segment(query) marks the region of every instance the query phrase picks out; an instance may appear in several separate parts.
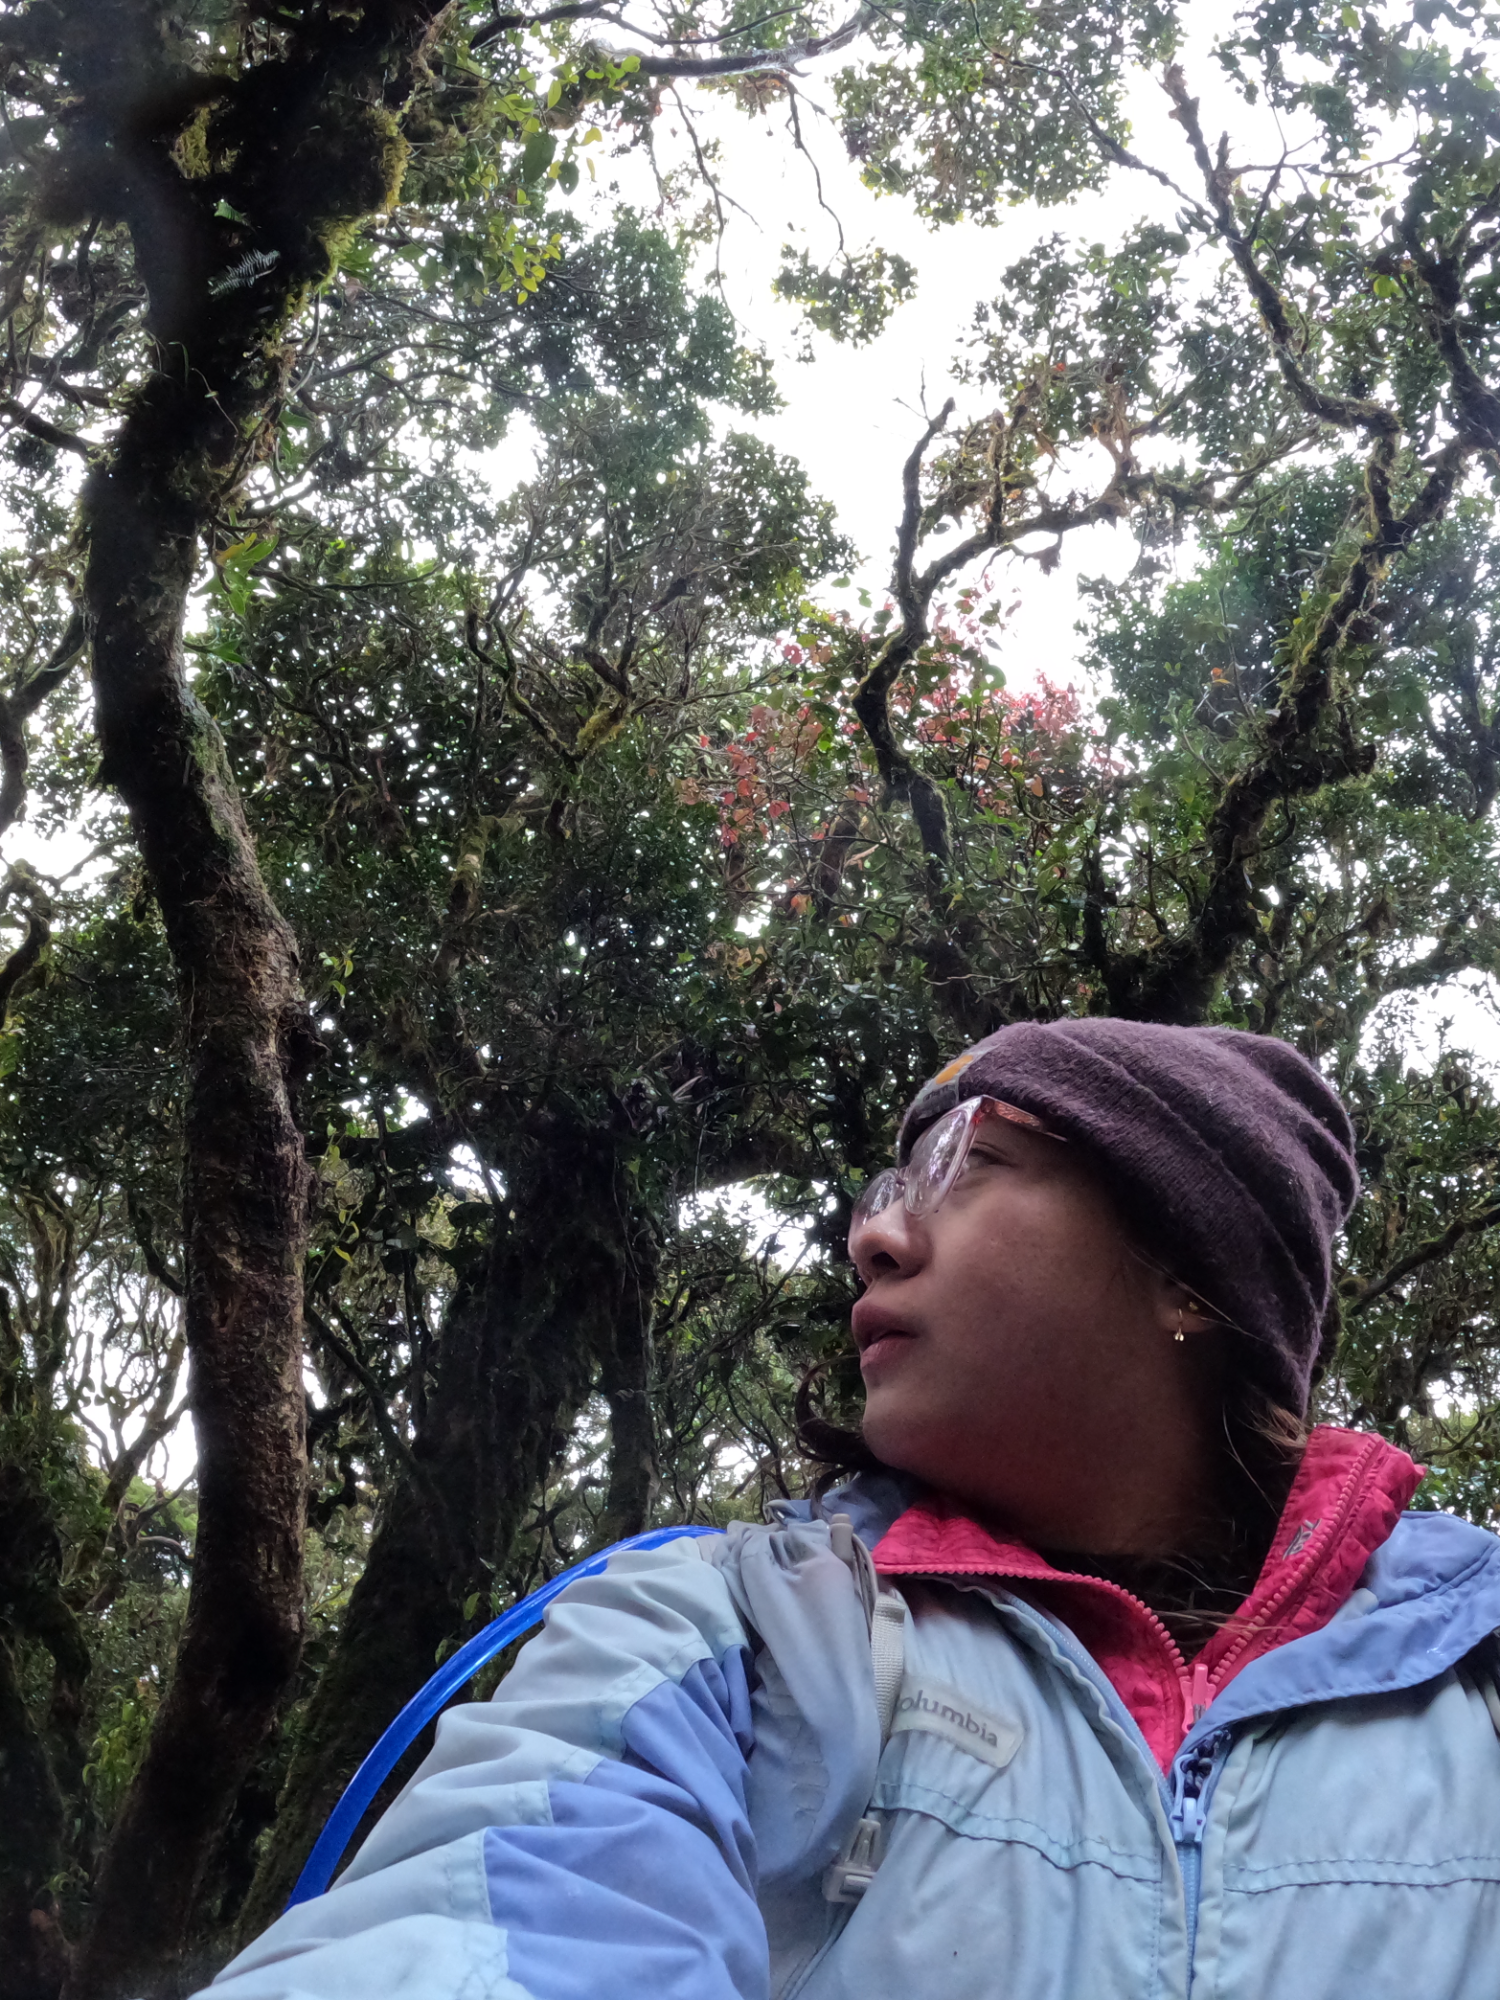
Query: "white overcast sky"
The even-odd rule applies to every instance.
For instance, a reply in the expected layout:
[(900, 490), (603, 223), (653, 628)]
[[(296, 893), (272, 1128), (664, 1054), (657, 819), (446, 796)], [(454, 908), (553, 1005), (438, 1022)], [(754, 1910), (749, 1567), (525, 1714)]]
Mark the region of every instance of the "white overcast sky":
[[(848, 157), (831, 114), (828, 73), (810, 66), (802, 82), (802, 131), (851, 252), (875, 243), (905, 256), (917, 269), (918, 294), (896, 310), (879, 338), (856, 350), (813, 332), (811, 364), (797, 359), (805, 341), (799, 311), (771, 293), (784, 244), (806, 249), (817, 263), (834, 256), (837, 225), (818, 205), (812, 169), (790, 146), (784, 105), (749, 118), (718, 94), (683, 93), (703, 134), (721, 143), (721, 182), (732, 203), (721, 261), (724, 296), (748, 340), (772, 355), (785, 407), (754, 425), (766, 439), (800, 459), (863, 555), (862, 581), (884, 588), (899, 505), (900, 467), (926, 420), (953, 393), (960, 413), (985, 414), (983, 401), (960, 386), (951, 368), (980, 302), (996, 296), (1002, 271), (1055, 231), (1086, 243), (1112, 240), (1145, 214), (1170, 223), (1178, 206), (1172, 194), (1144, 175), (1114, 173), (1105, 189), (1055, 209), (1019, 204), (994, 228), (969, 223), (929, 229), (902, 198), (872, 194)], [(1063, 562), (1050, 578), (1024, 564), (1023, 608), (1006, 633), (1003, 662), (1011, 684), (1028, 682), (1038, 668), (1055, 678), (1074, 660), (1077, 575), (1126, 572), (1137, 554), (1129, 530), (1102, 527), (1070, 539)], [(1207, 54), (1217, 25), (1228, 24), (1234, 11), (1219, 0), (1194, 0), (1191, 36), (1182, 57), (1209, 130), (1256, 131)], [(1137, 151), (1190, 187), (1192, 164), (1157, 78), (1140, 72), (1132, 81), (1127, 104)], [(628, 157), (600, 162), (595, 200), (613, 200), (612, 185), (649, 214), (657, 197), (643, 160)], [(684, 157), (681, 121), (669, 96), (658, 123), (657, 153), (667, 163)], [(1263, 142), (1274, 159), (1281, 148), (1276, 122), (1262, 115)], [(1099, 448), (1100, 485), (1108, 478), (1107, 459)], [(704, 253), (702, 274), (712, 273), (715, 256)], [(590, 196), (586, 178), (576, 199)]]

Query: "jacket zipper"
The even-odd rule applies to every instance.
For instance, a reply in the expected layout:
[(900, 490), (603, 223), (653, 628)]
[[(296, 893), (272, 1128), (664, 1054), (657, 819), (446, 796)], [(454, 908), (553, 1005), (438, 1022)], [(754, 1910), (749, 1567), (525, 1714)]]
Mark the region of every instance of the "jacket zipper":
[[(1184, 1888), (1187, 1930), (1188, 1976), (1191, 1985), (1202, 1884), (1202, 1849), (1211, 1784), (1233, 1732), (1222, 1728), (1205, 1737), (1186, 1758), (1180, 1755), (1171, 1820)], [(1186, 1734), (1202, 1719), (1219, 1688), (1230, 1678), (1235, 1665), (1299, 1586), (1306, 1569), (1301, 1565), (1264, 1606), (1211, 1676), (1200, 1659), (1195, 1664), (1185, 1701), (1184, 1728)], [(1343, 1530), (1362, 1485), (1363, 1474), (1379, 1444), (1374, 1439), (1350, 1471), (1324, 1532), (1323, 1546), (1333, 1546)]]
[[(1213, 1680), (1222, 1683), (1246, 1650), (1263, 1632), (1286, 1600), (1298, 1587), (1307, 1566), (1304, 1561), (1273, 1595), (1239, 1636), (1235, 1645), (1219, 1664)], [(1331, 1546), (1339, 1539), (1357, 1498), (1366, 1469), (1380, 1448), (1381, 1440), (1373, 1437), (1351, 1468), (1334, 1509), (1320, 1531), (1323, 1548)]]
[[(1137, 1613), (1143, 1614), (1174, 1665), (1182, 1700), (1182, 1732), (1185, 1737), (1205, 1713), (1239, 1661), (1302, 1582), (1307, 1565), (1301, 1563), (1244, 1629), (1211, 1675), (1199, 1660), (1191, 1670), (1169, 1629), (1144, 1601), (1113, 1580), (1076, 1571), (1040, 1577), (1021, 1569), (991, 1572), (1000, 1583), (1009, 1580), (1038, 1583), (1072, 1580), (1090, 1583), (1129, 1603)], [(1372, 1437), (1349, 1471), (1333, 1511), (1320, 1528), (1318, 1538), (1323, 1548), (1338, 1540), (1357, 1499), (1367, 1467), (1381, 1447), (1381, 1439)], [(948, 1580), (978, 1571), (931, 1571), (932, 1576)]]
[[(1161, 1771), (1136, 1721), (1089, 1652), (1059, 1618), (1021, 1600), (1014, 1600), (1025, 1613), (1041, 1621), (1044, 1636), (1055, 1655), (1067, 1664), (1100, 1698), (1115, 1727), (1131, 1741), (1154, 1776), (1177, 1859), (1184, 1892), (1188, 1979), (1191, 1984), (1202, 1883), (1202, 1845), (1210, 1796), (1234, 1734), (1225, 1726), (1205, 1736), (1188, 1757), (1178, 1756), (1171, 1782)], [(1190, 1681), (1185, 1673), (1185, 1729), (1200, 1718), (1209, 1698), (1207, 1670), (1197, 1662)], [(989, 1596), (983, 1584), (965, 1581), (958, 1586)], [(1106, 1579), (1091, 1579), (1130, 1596)], [(1174, 1644), (1164, 1625), (1161, 1634), (1168, 1644)], [(1162, 1623), (1142, 1605), (1157, 1626)]]
[[(1191, 1983), (1202, 1883), (1202, 1849), (1210, 1794), (1234, 1735), (1227, 1726), (1205, 1736), (1188, 1758), (1179, 1757), (1171, 1784), (1161, 1772), (1133, 1716), (1085, 1648), (1059, 1619), (1032, 1606), (1024, 1608), (1044, 1620), (1052, 1647), (1104, 1699), (1107, 1709), (1119, 1708), (1121, 1715), (1113, 1720), (1131, 1738), (1156, 1778), (1183, 1883), (1189, 1987)], [(1207, 1670), (1196, 1663), (1185, 1702), (1185, 1729), (1201, 1717), (1209, 1699)], [(1173, 1643), (1163, 1625), (1163, 1637)]]
[[(1145, 1617), (1173, 1664), (1182, 1702), (1181, 1729), (1184, 1738), (1202, 1717), (1212, 1699), (1214, 1688), (1206, 1667), (1199, 1660), (1190, 1673), (1186, 1659), (1166, 1624), (1143, 1600), (1112, 1580), (1079, 1572), (1071, 1574), (1078, 1580), (1093, 1584), (1124, 1600)], [(1049, 1582), (1054, 1578), (1022, 1580)]]
[[(1186, 1759), (1179, 1754), (1174, 1785), (1167, 1797), (1169, 1822), (1183, 1886), (1187, 1945), (1188, 1980), (1191, 1984), (1202, 1883), (1202, 1844), (1207, 1812), (1209, 1781), (1233, 1733), (1224, 1728), (1208, 1735)], [(1205, 1715), (1215, 1693), (1214, 1682), (1201, 1658), (1190, 1669), (1167, 1625), (1141, 1600), (1112, 1580), (1090, 1576), (1086, 1580), (1121, 1596), (1146, 1617), (1177, 1666), (1177, 1676), (1183, 1704), (1181, 1726), (1185, 1738)], [(1341, 1506), (1335, 1516), (1340, 1519), (1345, 1509)]]
[(1202, 1883), (1202, 1849), (1211, 1779), (1232, 1734), (1226, 1729), (1209, 1734), (1188, 1756), (1179, 1758), (1170, 1820), (1183, 1883), (1186, 1915), (1188, 1979), (1191, 1984)]
[[(1179, 1751), (1168, 1816), (1183, 1885), (1186, 1923), (1188, 1979), (1191, 1984), (1202, 1884), (1202, 1850), (1210, 1793), (1233, 1732), (1226, 1728), (1209, 1733), (1185, 1758)], [(1190, 1668), (1168, 1627), (1140, 1598), (1108, 1578), (1074, 1575), (1127, 1601), (1146, 1618), (1175, 1666), (1183, 1703), (1181, 1725), (1185, 1739), (1197, 1727), (1237, 1662), (1299, 1586), (1307, 1567), (1301, 1564), (1258, 1613), (1211, 1675), (1200, 1657)], [(1365, 1470), (1380, 1444), (1373, 1438), (1348, 1474), (1333, 1512), (1324, 1523), (1320, 1538), (1326, 1548), (1341, 1534), (1360, 1490)], [(1016, 1581), (1052, 1581), (1012, 1570), (1009, 1574)], [(962, 1572), (932, 1573), (954, 1582)], [(1003, 1572), (994, 1574), (997, 1583), (1006, 1580)]]

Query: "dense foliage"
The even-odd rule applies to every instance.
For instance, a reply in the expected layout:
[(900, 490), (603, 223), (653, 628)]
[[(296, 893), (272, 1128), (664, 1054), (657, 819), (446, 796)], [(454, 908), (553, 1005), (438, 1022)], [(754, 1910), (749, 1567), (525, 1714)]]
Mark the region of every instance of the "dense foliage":
[[(181, 1992), (279, 1906), (328, 1807), (372, 1738), (442, 1656), (543, 1575), (651, 1521), (746, 1517), (806, 1480), (792, 1409), (809, 1365), (847, 1403), (845, 1218), (912, 1088), (952, 1048), (1009, 1020), (1101, 1011), (1286, 1034), (1322, 1063), (1357, 1111), (1366, 1194), (1343, 1247), (1344, 1334), (1324, 1408), (1386, 1430), (1433, 1465), (1427, 1504), (1500, 1514), (1499, 1113), (1486, 1064), (1412, 1029), (1454, 980), (1500, 971), (1493, 816), (1500, 779), (1496, 515), (1500, 99), (1484, 70), (1500, 21), (1478, 5), (1259, 0), (1192, 56), (1252, 121), (1268, 103), (1294, 138), (1272, 162), (1205, 128), (1172, 11), (1105, 0), (855, 9), (486, 12), (474, 3), (0, 0), (5, 349), (0, 748), (0, 1997)], [(940, 411), (890, 473), (896, 563), (887, 599), (842, 587), (858, 559), (810, 476), (756, 433), (778, 390), (712, 284), (713, 238), (734, 219), (717, 174), (713, 121), (785, 106), (792, 149), (817, 88), (867, 183), (941, 227), (1057, 204), (1058, 235), (1017, 262), (997, 228), (993, 297), (963, 337), (965, 409)], [(1135, 538), (1135, 568), (1084, 595), (1088, 698), (1012, 660), (1007, 611), (1074, 535), (1102, 521)], [(776, 286), (826, 336), (873, 339), (920, 275), (878, 244), (822, 266), (791, 252)], [(1139, 194), (1140, 223), (1103, 244), (1068, 231), (1069, 198), (1107, 183)], [(198, 1471), (172, 1492), (149, 1469), (189, 1401)], [(607, 195), (613, 171), (663, 152), (654, 215)], [(1162, 78), (1160, 125), (1132, 135), (1122, 107), (1143, 72)], [(670, 99), (689, 142), (667, 161), (653, 122)]]

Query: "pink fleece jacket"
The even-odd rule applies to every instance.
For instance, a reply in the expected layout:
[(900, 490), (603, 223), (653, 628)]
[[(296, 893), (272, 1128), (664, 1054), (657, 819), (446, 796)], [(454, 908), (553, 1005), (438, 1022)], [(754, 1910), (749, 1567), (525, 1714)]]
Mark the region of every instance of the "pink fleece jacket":
[(1034, 1600), (1063, 1620), (1090, 1652), (1127, 1705), (1164, 1770), (1169, 1766), (1186, 1733), (1214, 1698), (1248, 1662), (1327, 1623), (1355, 1587), (1370, 1555), (1386, 1540), (1423, 1476), (1423, 1468), (1379, 1436), (1324, 1426), (1314, 1429), (1258, 1582), (1239, 1610), (1189, 1665), (1165, 1626), (1141, 1600), (1114, 1582), (1060, 1572), (1022, 1543), (1000, 1539), (938, 1495), (902, 1513), (872, 1552), (877, 1572), (888, 1575), (963, 1576), (1025, 1582)]

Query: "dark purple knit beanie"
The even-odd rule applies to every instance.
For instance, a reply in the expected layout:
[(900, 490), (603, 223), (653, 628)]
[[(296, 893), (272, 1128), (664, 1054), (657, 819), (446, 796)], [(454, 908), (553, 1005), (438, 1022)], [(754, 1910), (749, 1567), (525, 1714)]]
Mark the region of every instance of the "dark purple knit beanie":
[(921, 1131), (954, 1104), (983, 1093), (1031, 1111), (1053, 1131), (1087, 1148), (1102, 1168), (1128, 1227), (1164, 1259), (1174, 1276), (1243, 1333), (1247, 1368), (1285, 1406), (1305, 1411), (1331, 1291), (1331, 1245), (1359, 1193), (1352, 1129), (1342, 1103), (1312, 1064), (1284, 1041), (1229, 1029), (1177, 1027), (1099, 1018), (1013, 1025), (980, 1042), (937, 1073), (911, 1103), (900, 1131), (902, 1160)]

